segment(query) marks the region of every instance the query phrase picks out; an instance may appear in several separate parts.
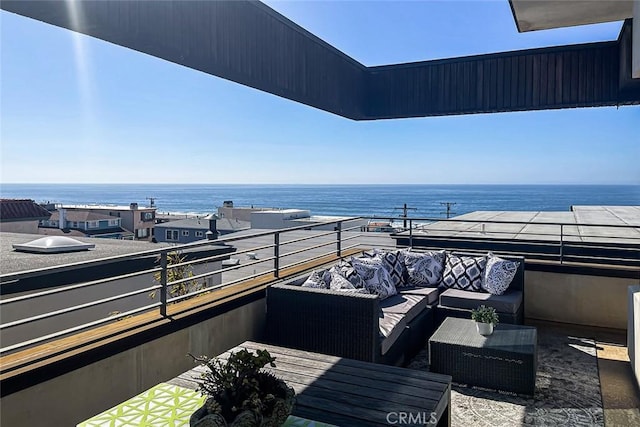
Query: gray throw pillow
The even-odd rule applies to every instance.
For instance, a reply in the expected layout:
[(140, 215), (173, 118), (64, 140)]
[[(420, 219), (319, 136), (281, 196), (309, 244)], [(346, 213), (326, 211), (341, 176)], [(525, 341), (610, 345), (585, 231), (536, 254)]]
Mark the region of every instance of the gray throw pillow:
[(489, 252), (481, 286), (483, 290), (495, 295), (502, 295), (508, 288), (514, 278), (520, 263), (516, 261), (509, 261), (496, 256)]

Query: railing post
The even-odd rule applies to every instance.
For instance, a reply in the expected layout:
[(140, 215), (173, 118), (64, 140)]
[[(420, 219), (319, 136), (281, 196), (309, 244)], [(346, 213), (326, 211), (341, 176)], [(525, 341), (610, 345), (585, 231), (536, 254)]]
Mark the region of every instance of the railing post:
[(337, 257), (341, 259), (342, 241), (342, 220), (337, 223), (336, 229), (337, 235), (336, 233), (337, 243)]
[(279, 269), (280, 265), (280, 234), (277, 230), (274, 234), (274, 274), (275, 278), (279, 278), (280, 276), (279, 272), (280, 273)]
[(412, 248), (413, 248), (413, 227), (412, 223), (413, 221), (411, 218), (409, 221), (409, 247)]
[(564, 241), (563, 230), (563, 224), (560, 224), (560, 264), (564, 263), (563, 262), (563, 245)]
[(167, 256), (167, 252), (163, 251), (160, 255), (160, 264), (161, 268), (160, 277), (160, 286), (161, 284), (160, 293), (160, 300), (161, 304), (160, 308), (160, 312), (163, 317), (167, 317), (167, 280), (168, 276), (167, 267), (168, 263)]

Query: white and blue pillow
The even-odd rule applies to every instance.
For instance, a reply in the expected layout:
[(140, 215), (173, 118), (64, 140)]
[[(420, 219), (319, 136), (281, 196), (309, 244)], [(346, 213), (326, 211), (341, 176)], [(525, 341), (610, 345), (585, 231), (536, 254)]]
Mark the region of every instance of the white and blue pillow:
[(316, 288), (323, 289), (328, 289), (329, 287), (330, 276), (328, 274), (328, 270), (324, 269), (316, 270), (312, 271), (310, 275), (300, 287)]
[(482, 291), (482, 286), (483, 276), (487, 260), (486, 256), (471, 257), (473, 256), (459, 256), (447, 253), (444, 271), (442, 281), (440, 287), (458, 289), (469, 291)]
[(407, 274), (407, 278), (406, 282), (411, 286), (418, 286), (435, 287), (441, 282), (443, 275), (445, 260), (445, 251), (413, 252), (406, 250), (402, 250), (402, 257)]
[(506, 260), (496, 256), (489, 252), (487, 257), (487, 261), (481, 284), (482, 289), (494, 295), (501, 295), (505, 293), (515, 276), (519, 266), (520, 262)]
[(364, 253), (364, 258), (371, 258), (376, 260), (380, 260), (380, 262), (390, 275), (392, 283), (396, 288), (400, 288), (408, 286), (407, 279), (407, 271), (404, 260), (403, 253), (404, 251), (399, 250), (389, 251), (379, 250)]
[(382, 264), (382, 260), (379, 258), (351, 258), (351, 264), (356, 272), (364, 281), (364, 287), (372, 294), (376, 294), (381, 300), (397, 294), (397, 291), (392, 282), (391, 276), (387, 270)]
[[(345, 261), (341, 261), (329, 269), (328, 273), (330, 277), (328, 281), (330, 289), (360, 289), (365, 287), (364, 281), (351, 264)], [(343, 282), (343, 280), (347, 280), (348, 284)], [(335, 279), (336, 284), (333, 283)]]

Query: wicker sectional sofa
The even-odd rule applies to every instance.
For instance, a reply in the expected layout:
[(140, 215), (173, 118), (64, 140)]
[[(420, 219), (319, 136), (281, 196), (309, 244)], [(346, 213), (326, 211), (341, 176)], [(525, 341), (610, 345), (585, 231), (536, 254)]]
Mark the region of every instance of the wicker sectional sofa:
[(449, 316), (470, 318), (470, 309), (482, 304), (495, 307), (503, 323), (522, 323), (524, 282), (524, 258), (503, 258), (520, 262), (518, 270), (505, 295), (493, 295), (486, 293), (417, 286), (397, 287), (398, 294), (382, 299), (373, 294), (345, 292), (338, 290), (312, 288), (301, 286), (311, 274), (306, 274), (268, 287), (266, 295), (267, 317), (266, 337), (269, 342), (277, 345), (372, 362), (399, 365), (419, 351), (443, 318)]

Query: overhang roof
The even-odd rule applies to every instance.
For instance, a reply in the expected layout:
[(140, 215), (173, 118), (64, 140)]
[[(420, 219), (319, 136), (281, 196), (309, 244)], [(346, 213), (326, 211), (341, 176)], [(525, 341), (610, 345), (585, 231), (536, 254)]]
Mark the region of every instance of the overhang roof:
[(622, 21), (633, 16), (633, 1), (629, 0), (535, 0), (508, 0), (519, 32), (549, 29), (617, 21)]
[[(2, 0), (1, 9), (65, 28), (329, 112), (355, 120), (367, 120), (550, 109), (640, 104), (640, 79), (632, 79), (631, 63), (633, 19), (626, 19), (617, 41), (560, 46), (384, 66), (366, 67), (262, 3), (255, 1), (196, 1), (76, 0), (72, 2), (43, 0)], [(514, 16), (524, 24), (526, 4), (519, 0), (511, 0)], [(556, 3), (592, 3), (583, 1), (533, 2), (531, 6), (542, 6), (542, 16), (553, 15), (549, 9)], [(591, 11), (599, 20), (610, 19)], [(571, 25), (566, 21), (559, 21), (554, 25)], [(581, 17), (581, 10), (576, 10), (569, 10)], [(612, 5), (620, 1), (606, 1)]]

